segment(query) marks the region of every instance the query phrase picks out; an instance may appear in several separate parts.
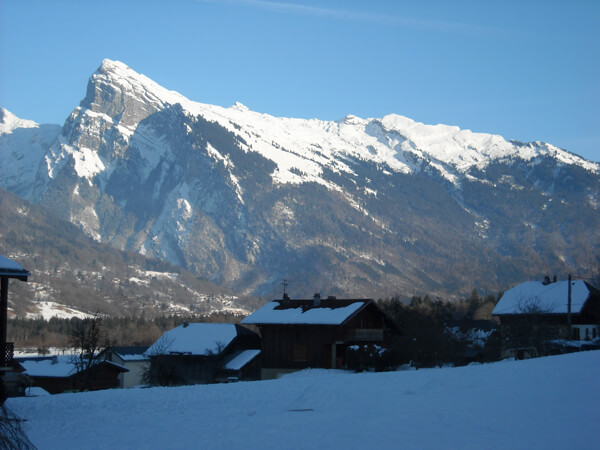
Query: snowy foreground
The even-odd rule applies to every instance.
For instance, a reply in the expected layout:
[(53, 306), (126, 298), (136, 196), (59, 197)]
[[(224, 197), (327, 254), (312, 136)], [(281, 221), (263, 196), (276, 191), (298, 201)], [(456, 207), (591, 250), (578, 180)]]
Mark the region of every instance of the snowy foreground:
[(119, 390), (29, 398), (10, 399), (6, 404), (26, 420), (25, 430), (38, 449), (125, 448), (163, 449), (170, 448), (268, 449), (291, 448), (500, 448), (589, 449), (598, 447), (597, 427), (600, 420), (600, 393), (597, 382), (600, 365), (600, 350), (524, 361), (507, 361), (488, 365), (400, 372), (355, 374), (336, 371), (310, 370), (286, 376), (279, 380), (189, 387)]

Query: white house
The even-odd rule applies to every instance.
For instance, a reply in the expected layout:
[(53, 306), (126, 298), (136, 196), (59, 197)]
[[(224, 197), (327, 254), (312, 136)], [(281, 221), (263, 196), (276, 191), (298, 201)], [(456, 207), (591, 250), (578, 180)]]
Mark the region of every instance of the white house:
[(119, 379), (121, 388), (128, 388), (144, 384), (144, 374), (150, 363), (149, 357), (144, 354), (148, 347), (146, 346), (111, 346), (102, 351), (98, 356), (98, 358), (118, 364), (130, 370), (120, 374)]

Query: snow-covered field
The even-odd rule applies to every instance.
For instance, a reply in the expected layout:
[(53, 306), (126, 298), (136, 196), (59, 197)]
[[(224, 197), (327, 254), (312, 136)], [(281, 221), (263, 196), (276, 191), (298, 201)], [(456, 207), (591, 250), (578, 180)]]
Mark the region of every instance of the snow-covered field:
[(598, 370), (600, 366), (600, 350), (524, 361), (510, 361), (470, 367), (355, 374), (336, 371), (310, 370), (288, 375), (279, 380), (171, 388), (119, 390), (29, 398), (9, 399), (8, 406), (25, 419), (25, 430), (38, 449), (209, 448), (228, 449), (334, 448), (372, 449), (390, 448), (418, 448), (587, 449), (598, 448), (598, 424), (600, 420), (600, 392), (598, 388)]

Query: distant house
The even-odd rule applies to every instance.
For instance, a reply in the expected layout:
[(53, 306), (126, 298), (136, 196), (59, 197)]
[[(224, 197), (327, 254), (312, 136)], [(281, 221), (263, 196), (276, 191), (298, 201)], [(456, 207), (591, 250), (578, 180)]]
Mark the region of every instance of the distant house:
[(317, 293), (313, 299), (294, 300), (285, 295), (283, 299), (268, 303), (243, 320), (243, 324), (259, 326), (262, 342), (262, 362), (261, 379), (275, 378), (283, 374), (310, 367), (315, 368), (343, 368), (346, 363), (346, 352), (349, 346), (368, 344), (383, 345), (393, 328), (393, 324), (370, 299), (337, 299), (333, 296), (323, 300)]
[(128, 369), (128, 372), (124, 372), (119, 375), (120, 388), (128, 388), (144, 384), (144, 372), (150, 363), (150, 359), (145, 353), (149, 346), (110, 346), (98, 354), (98, 359), (114, 362)]
[[(544, 282), (532, 281), (522, 283), (505, 292), (493, 310), (492, 315), (498, 317), (503, 325), (510, 324), (524, 316), (531, 315), (536, 315), (555, 330), (557, 337), (576, 340), (589, 341), (600, 337), (600, 291), (582, 280), (571, 281), (571, 288), (570, 315), (569, 311), (569, 281), (557, 281), (551, 282), (548, 276)], [(571, 336), (569, 334), (569, 315), (572, 326)]]
[[(216, 382), (223, 369), (223, 365), (244, 350), (260, 349), (260, 338), (255, 332), (236, 324), (210, 323), (184, 323), (184, 324), (163, 334), (145, 353), (150, 359), (151, 382), (154, 384), (169, 385), (195, 384)], [(243, 366), (234, 365), (240, 371)]]
[[(25, 373), (32, 381), (34, 387), (39, 387), (52, 394), (67, 392), (80, 391), (84, 387), (82, 373), (78, 371), (77, 366), (72, 361), (71, 356), (55, 356), (41, 358), (19, 359), (19, 362)], [(116, 388), (120, 385), (119, 378), (120, 374), (129, 370), (118, 364), (108, 361), (100, 361), (90, 367), (85, 374), (87, 381), (86, 389), (93, 390)]]

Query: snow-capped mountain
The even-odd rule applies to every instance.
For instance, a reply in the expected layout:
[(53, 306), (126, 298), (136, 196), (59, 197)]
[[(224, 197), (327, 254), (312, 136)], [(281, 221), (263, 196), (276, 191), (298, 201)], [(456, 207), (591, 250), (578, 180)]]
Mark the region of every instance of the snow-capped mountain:
[[(281, 118), (255, 112), (238, 103), (228, 108), (197, 103), (164, 88), (120, 62), (105, 60), (89, 81), (86, 96), (69, 117), (58, 134), (52, 127), (35, 141), (40, 146), (31, 151), (17, 139), (16, 132), (43, 129), (4, 112), (0, 138), (0, 155), (3, 161), (1, 185), (29, 199), (48, 206), (99, 241), (170, 261), (238, 291), (272, 294), (284, 277), (295, 280), (294, 290), (305, 295), (320, 290), (330, 294), (365, 295), (439, 293), (478, 287), (501, 289), (516, 281), (543, 274), (585, 270), (592, 262), (591, 254), (600, 246), (600, 166), (544, 142), (522, 143), (444, 125), (425, 125), (394, 114), (378, 119), (363, 119), (350, 115), (336, 122)], [(29, 158), (28, 167), (38, 167), (35, 176), (18, 162)]]
[(39, 125), (33, 121), (20, 119), (5, 109), (0, 107), (0, 185), (26, 198), (31, 197), (31, 192), (35, 179), (39, 163), (46, 153), (50, 145), (55, 141), (61, 130), (60, 125)]

